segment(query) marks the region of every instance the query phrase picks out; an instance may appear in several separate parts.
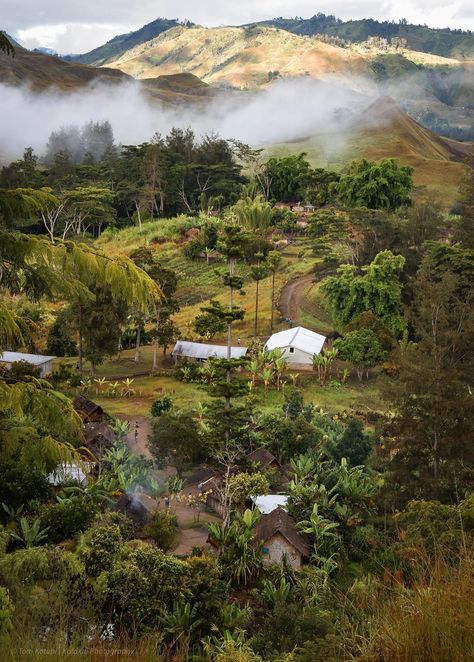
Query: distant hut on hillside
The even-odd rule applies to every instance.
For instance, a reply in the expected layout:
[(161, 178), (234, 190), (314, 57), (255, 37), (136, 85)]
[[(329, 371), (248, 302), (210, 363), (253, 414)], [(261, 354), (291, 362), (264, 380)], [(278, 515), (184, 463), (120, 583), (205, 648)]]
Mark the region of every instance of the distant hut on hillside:
[(265, 563), (281, 563), (285, 557), (292, 568), (300, 568), (305, 561), (309, 558), (310, 552), (310, 548), (306, 538), (297, 531), (294, 520), (280, 505), (267, 515), (263, 515), (256, 527), (254, 537), (263, 544), (262, 551)]

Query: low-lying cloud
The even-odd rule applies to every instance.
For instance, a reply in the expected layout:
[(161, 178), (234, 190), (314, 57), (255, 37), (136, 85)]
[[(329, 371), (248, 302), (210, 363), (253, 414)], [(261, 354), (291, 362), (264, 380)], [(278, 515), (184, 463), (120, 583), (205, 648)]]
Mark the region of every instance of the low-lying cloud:
[[(157, 132), (165, 134), (173, 127), (191, 127), (198, 136), (214, 132), (225, 138), (237, 139), (255, 146), (298, 140), (315, 134), (328, 136), (327, 150), (339, 148), (349, 126), (352, 114), (367, 105), (376, 92), (368, 81), (354, 81), (353, 87), (329, 81), (325, 82), (306, 79), (281, 80), (259, 92), (223, 93), (216, 99), (191, 106), (171, 108), (150, 99), (137, 82), (109, 86), (101, 84), (66, 93), (57, 91), (34, 92), (24, 87), (12, 87), (0, 83), (1, 102), (0, 107), (0, 160), (4, 162), (20, 156), (26, 146), (31, 146), (40, 155), (44, 153), (48, 138), (52, 131), (71, 124), (81, 126), (90, 121), (110, 121), (116, 142), (124, 144), (136, 144), (149, 140)], [(354, 90), (366, 90), (363, 95)]]

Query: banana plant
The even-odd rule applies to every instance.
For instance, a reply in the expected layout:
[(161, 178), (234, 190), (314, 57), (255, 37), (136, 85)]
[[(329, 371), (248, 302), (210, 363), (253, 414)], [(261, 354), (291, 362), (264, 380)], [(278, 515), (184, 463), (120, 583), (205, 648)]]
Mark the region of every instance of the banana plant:
[(335, 530), (339, 527), (339, 523), (333, 522), (323, 516), (319, 512), (319, 505), (315, 502), (309, 520), (304, 520), (297, 525), (301, 531), (312, 536), (314, 545), (315, 553), (318, 559), (321, 558), (325, 559), (330, 557), (337, 547), (339, 547), (340, 539)]
[(22, 543), (28, 549), (40, 544), (46, 537), (49, 530), (49, 526), (41, 530), (41, 521), (39, 517), (30, 524), (26, 518), (22, 517), (20, 520), (20, 524), (21, 536), (13, 532), (10, 533), (11, 537), (15, 540)]
[(96, 385), (96, 393), (97, 395), (103, 391), (104, 390), (107, 383), (105, 377), (101, 377), (103, 378), (96, 378), (94, 381)]
[(267, 392), (273, 377), (273, 371), (272, 367), (268, 366), (266, 366), (262, 369), (261, 376), (262, 380), (264, 384), (265, 392)]
[(251, 379), (250, 379), (252, 387), (253, 388), (254, 388), (257, 380), (258, 375), (260, 371), (260, 363), (258, 359), (253, 358), (255, 359), (250, 360), (248, 364), (248, 371)]
[(116, 382), (109, 383), (109, 390), (108, 392), (109, 396), (114, 397), (117, 395), (118, 390), (120, 386), (120, 384), (118, 381), (114, 381)]
[(10, 521), (17, 521), (24, 509), (24, 504), (20, 505), (17, 509), (2, 502), (2, 506), (3, 510), (7, 513), (8, 516)]
[(130, 430), (130, 422), (126, 420), (119, 419), (115, 419), (113, 426), (113, 430), (116, 436), (119, 441), (123, 441), (128, 434)]
[(126, 378), (128, 379), (123, 380), (122, 383), (123, 384), (122, 395), (125, 397), (130, 397), (135, 394), (135, 390), (132, 386), (134, 379)]
[(289, 601), (293, 588), (283, 575), (278, 585), (276, 587), (269, 579), (264, 579), (262, 583), (262, 588), (260, 592), (260, 597), (266, 606), (272, 609), (278, 604), (283, 604)]

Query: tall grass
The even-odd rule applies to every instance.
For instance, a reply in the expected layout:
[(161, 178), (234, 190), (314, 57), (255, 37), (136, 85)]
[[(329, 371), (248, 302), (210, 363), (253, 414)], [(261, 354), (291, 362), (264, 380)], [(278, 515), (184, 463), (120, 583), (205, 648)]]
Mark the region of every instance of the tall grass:
[(474, 552), (465, 551), (456, 562), (446, 557), (437, 558), (433, 563), (426, 564), (423, 573), (410, 588), (400, 586), (392, 595), (379, 601), (372, 616), (364, 614), (366, 630), (364, 634), (355, 635), (358, 642), (356, 654), (352, 659), (362, 662), (467, 662), (474, 659)]

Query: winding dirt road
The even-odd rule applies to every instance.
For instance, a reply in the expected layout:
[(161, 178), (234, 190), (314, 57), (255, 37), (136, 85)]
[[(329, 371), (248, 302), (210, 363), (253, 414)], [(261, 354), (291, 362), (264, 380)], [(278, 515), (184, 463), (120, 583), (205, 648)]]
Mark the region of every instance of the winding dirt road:
[(294, 322), (298, 322), (300, 313), (307, 289), (313, 282), (314, 278), (314, 274), (308, 274), (292, 280), (285, 284), (281, 291), (279, 302), (279, 307), (282, 317), (289, 318)]

